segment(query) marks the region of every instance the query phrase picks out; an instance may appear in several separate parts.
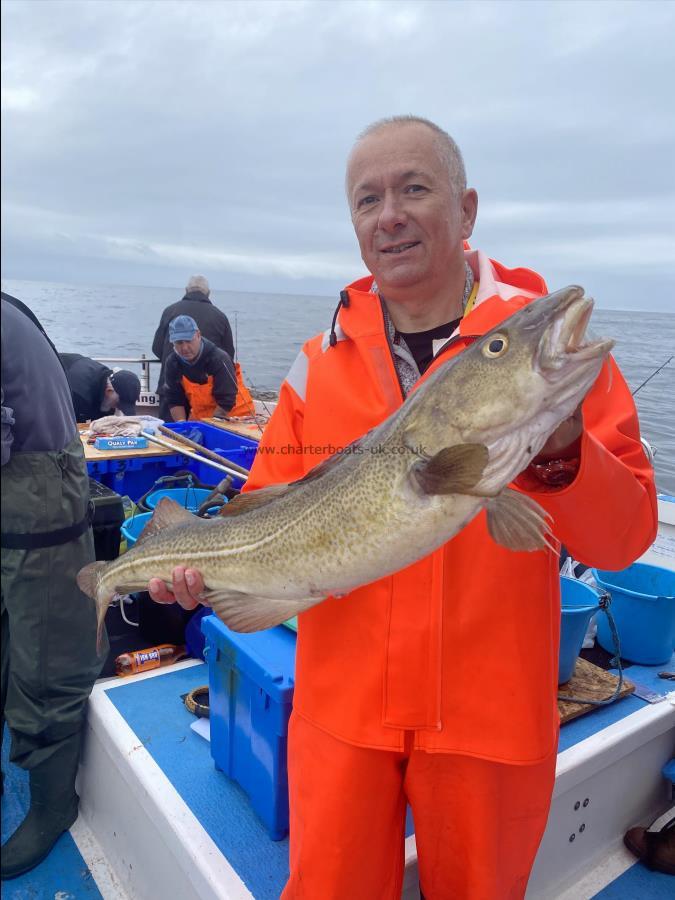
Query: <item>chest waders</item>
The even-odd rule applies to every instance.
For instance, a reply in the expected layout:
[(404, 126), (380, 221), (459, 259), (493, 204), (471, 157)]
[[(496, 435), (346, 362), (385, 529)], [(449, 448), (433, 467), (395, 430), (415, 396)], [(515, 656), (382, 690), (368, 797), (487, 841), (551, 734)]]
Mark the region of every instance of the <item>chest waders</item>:
[(89, 494), (88, 478), (80, 439), (77, 435), (63, 451), (14, 453), (2, 470), (2, 556), (1, 579), (2, 679), (2, 716), (11, 733), (11, 760), (30, 772), (31, 807), (26, 819), (2, 849), (2, 878), (8, 878), (29, 870), (46, 856), (59, 835), (76, 820), (78, 799), (74, 788), (87, 700), (105, 657), (96, 653), (96, 619), (94, 602), (79, 591), (75, 579), (78, 570), (95, 559), (93, 539), (88, 516)]

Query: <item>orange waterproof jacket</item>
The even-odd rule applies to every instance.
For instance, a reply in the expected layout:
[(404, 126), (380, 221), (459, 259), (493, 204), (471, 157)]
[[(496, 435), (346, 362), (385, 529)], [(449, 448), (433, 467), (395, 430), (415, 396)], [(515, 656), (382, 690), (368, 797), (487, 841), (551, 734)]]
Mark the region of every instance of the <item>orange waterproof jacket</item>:
[[(556, 698), (560, 615), (558, 556), (551, 551), (515, 553), (495, 544), (488, 533), (484, 511), (443, 547), (406, 569), (338, 598), (330, 598), (299, 616), (294, 711), (338, 738), (365, 747), (403, 750), (405, 731), (414, 730), (414, 746), (430, 751), (462, 753), (502, 762), (530, 764), (548, 757), (556, 745), (558, 725)], [(402, 404), (403, 398), (385, 330), (379, 298), (371, 292), (372, 278), (364, 278), (348, 287), (349, 306), (341, 308), (336, 329), (337, 343), (331, 347), (328, 331), (306, 342), (281, 388), (279, 403), (266, 429), (246, 490), (300, 478), (323, 459), (379, 424)], [(625, 568), (654, 540), (657, 518), (653, 473), (641, 446), (637, 416), (630, 392), (613, 360), (606, 364), (583, 404), (584, 429), (579, 472), (572, 484), (556, 491), (520, 476), (519, 484), (553, 516), (555, 534), (577, 560), (609, 569)], [(427, 374), (533, 298), (547, 293), (542, 277), (526, 269), (509, 270), (474, 249), (465, 253), (479, 283), (475, 306), (460, 322), (457, 339), (435, 359)]]

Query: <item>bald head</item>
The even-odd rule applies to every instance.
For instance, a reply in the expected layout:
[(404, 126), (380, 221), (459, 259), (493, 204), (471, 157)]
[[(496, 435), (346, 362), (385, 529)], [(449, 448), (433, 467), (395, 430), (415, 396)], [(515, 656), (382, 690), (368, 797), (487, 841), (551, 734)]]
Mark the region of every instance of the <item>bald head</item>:
[(346, 181), (349, 196), (349, 175), (352, 158), (362, 143), (370, 137), (390, 130), (394, 133), (397, 129), (414, 128), (420, 128), (431, 130), (434, 140), (434, 145), (447, 168), (450, 185), (455, 196), (459, 196), (466, 190), (467, 184), (466, 172), (462, 155), (458, 146), (450, 135), (433, 122), (425, 118), (411, 115), (403, 115), (379, 119), (363, 130), (358, 136), (348, 159)]

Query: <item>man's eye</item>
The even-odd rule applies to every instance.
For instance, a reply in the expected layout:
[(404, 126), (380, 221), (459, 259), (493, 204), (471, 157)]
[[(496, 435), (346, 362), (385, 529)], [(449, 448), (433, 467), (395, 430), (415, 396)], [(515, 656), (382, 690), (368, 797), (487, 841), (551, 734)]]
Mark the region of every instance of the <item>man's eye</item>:
[(367, 205), (371, 205), (372, 203), (376, 202), (377, 198), (375, 195), (368, 195), (358, 200), (357, 205), (357, 209)]
[(423, 192), (427, 190), (423, 185), (416, 184), (412, 184), (405, 187), (405, 193), (414, 193)]

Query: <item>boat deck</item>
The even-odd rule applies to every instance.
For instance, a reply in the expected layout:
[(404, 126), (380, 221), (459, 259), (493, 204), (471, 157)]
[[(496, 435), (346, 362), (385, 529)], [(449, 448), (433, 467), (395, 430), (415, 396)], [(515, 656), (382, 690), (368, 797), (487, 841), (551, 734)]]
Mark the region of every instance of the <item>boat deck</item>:
[[(3, 896), (17, 900), (28, 898), (116, 898), (253, 898), (277, 900), (288, 873), (288, 840), (272, 842), (239, 787), (214, 768), (208, 741), (191, 727), (197, 720), (185, 709), (181, 695), (208, 681), (208, 669), (202, 662), (188, 661), (169, 668), (126, 679), (101, 680), (93, 691), (84, 764), (81, 770), (82, 815), (70, 833), (63, 836), (52, 855), (34, 871), (3, 885)], [(651, 704), (633, 695), (568, 723), (561, 730), (555, 802), (571, 806), (575, 789), (581, 799), (583, 779), (593, 769), (594, 748), (602, 748), (604, 765), (613, 758), (612, 746), (622, 748), (613, 755), (631, 766), (630, 734), (652, 732), (653, 765), (645, 758), (650, 786), (666, 809), (669, 790), (658, 772), (672, 750), (675, 734), (675, 693), (665, 698), (668, 683), (656, 677), (661, 667), (630, 666), (630, 680), (665, 697)], [(604, 900), (658, 900), (672, 897), (673, 878), (648, 871), (615, 841), (575, 883), (550, 892), (547, 884), (549, 867), (538, 857), (528, 898), (559, 897), (568, 900), (595, 896)], [(2, 807), (2, 840), (6, 839), (19, 822), (28, 803), (27, 775), (6, 762), (8, 740), (3, 741), (3, 766), (7, 781)], [(565, 831), (565, 847), (547, 830), (539, 857), (570, 850), (569, 869), (576, 869), (580, 844), (592, 837), (595, 797), (585, 813), (572, 813), (588, 820), (583, 837), (576, 826), (577, 842), (571, 844)], [(406, 880), (403, 897), (417, 897), (414, 836), (406, 839)], [(625, 795), (625, 784), (615, 785), (632, 826), (631, 796)]]

